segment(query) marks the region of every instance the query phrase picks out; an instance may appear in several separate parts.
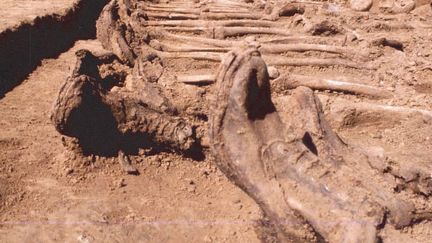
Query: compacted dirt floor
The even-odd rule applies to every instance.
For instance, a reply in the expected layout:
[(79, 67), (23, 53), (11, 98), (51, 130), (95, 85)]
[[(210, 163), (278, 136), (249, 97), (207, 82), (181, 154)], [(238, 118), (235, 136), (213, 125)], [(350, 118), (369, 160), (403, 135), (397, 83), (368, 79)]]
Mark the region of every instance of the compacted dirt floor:
[[(68, 149), (70, 141), (57, 132), (49, 118), (52, 107), (61, 86), (75, 66), (75, 51), (87, 48), (97, 55), (106, 53), (99, 40), (78, 40), (72, 48), (55, 58), (46, 60), (19, 85), (0, 99), (0, 242), (259, 242), (255, 228), (262, 214), (254, 201), (225, 177), (216, 167), (210, 156), (197, 160), (173, 153), (163, 152), (149, 155), (143, 150), (130, 158), (141, 174), (125, 175), (116, 158), (76, 154)], [(340, 67), (281, 67), (278, 71), (333, 79), (341, 76), (348, 81), (372, 85), (392, 94), (388, 97), (371, 97), (328, 91), (315, 91), (323, 104), (326, 115), (332, 126), (345, 142), (367, 148), (383, 148), (390, 164), (405, 172), (404, 166), (420, 165), (423, 171), (432, 171), (432, 114), (425, 111), (432, 110), (432, 20), (430, 5), (424, 5), (407, 14), (381, 13), (375, 3), (371, 15), (348, 12), (341, 14), (322, 12), (319, 5), (279, 21), (295, 31), (316, 32), (315, 37), (324, 37), (309, 42), (352, 46), (356, 50), (379, 47), (380, 55), (375, 63), (379, 68), (376, 72)], [(177, 100), (185, 100), (183, 109), (200, 112), (206, 109), (198, 105), (210, 99), (205, 94), (212, 86), (189, 86), (171, 80), (173, 73), (188, 74), (214, 74), (217, 63), (184, 58), (179, 60), (167, 60), (163, 65), (171, 74), (162, 77), (160, 83), (166, 87), (171, 85)], [(2, 0), (0, 30), (48, 11), (55, 11), (75, 1), (72, 0), (38, 0), (32, 1)], [(432, 237), (432, 223), (427, 220), (401, 230), (386, 228), (382, 235), (386, 242), (406, 242), (406, 237), (415, 242), (429, 242)], [(379, 107), (372, 112), (361, 112), (351, 117), (346, 114), (345, 104), (355, 107), (372, 107), (367, 104), (400, 106), (408, 109), (394, 114), (384, 113), (381, 117)], [(284, 100), (290, 91), (273, 89), (273, 98), (279, 110), (284, 111)], [(325, 55), (313, 52), (294, 53), (292, 57), (313, 57)], [(256, 34), (256, 38), (271, 43), (273, 39), (282, 37)], [(320, 33), (319, 28), (312, 27), (327, 25), (326, 31), (334, 29), (335, 33)], [(403, 50), (399, 45), (386, 42), (383, 38), (403, 43)], [(423, 195), (426, 200), (425, 209), (432, 208), (428, 196)], [(227, 37), (226, 40), (239, 40), (244, 37)], [(337, 25), (329, 27), (326, 20)], [(180, 31), (176, 34), (192, 35)], [(161, 20), (154, 16), (151, 20)], [(419, 109), (426, 112), (408, 110)]]
[(1, 3), (0, 16), (1, 14), (0, 25), (0, 30), (2, 31), (6, 29), (20, 24), (23, 22), (29, 22), (39, 16), (43, 16), (47, 14), (56, 13), (62, 11), (73, 4), (76, 0), (12, 0), (3, 0)]

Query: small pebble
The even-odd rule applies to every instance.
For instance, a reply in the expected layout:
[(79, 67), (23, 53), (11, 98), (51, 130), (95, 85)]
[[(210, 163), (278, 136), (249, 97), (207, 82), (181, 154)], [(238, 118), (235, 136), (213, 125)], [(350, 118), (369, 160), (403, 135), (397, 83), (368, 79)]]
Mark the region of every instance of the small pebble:
[(371, 0), (350, 0), (350, 4), (351, 8), (352, 9), (356, 11), (368, 11), (372, 6), (373, 1)]

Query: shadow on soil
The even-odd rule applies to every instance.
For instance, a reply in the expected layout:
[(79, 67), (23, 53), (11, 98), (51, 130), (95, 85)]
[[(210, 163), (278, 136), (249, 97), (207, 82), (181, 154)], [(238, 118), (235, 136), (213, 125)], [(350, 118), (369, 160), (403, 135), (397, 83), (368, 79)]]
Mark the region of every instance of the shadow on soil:
[(23, 23), (19, 26), (13, 29), (8, 29), (0, 34), (0, 98), (4, 97), (4, 95), (22, 82), (40, 63), (42, 59), (56, 57), (61, 53), (72, 47), (75, 41), (82, 39), (88, 39), (95, 38), (96, 34), (96, 21), (103, 7), (107, 4), (108, 0), (81, 0), (70, 8), (62, 15), (54, 14), (36, 18), (32, 23)]

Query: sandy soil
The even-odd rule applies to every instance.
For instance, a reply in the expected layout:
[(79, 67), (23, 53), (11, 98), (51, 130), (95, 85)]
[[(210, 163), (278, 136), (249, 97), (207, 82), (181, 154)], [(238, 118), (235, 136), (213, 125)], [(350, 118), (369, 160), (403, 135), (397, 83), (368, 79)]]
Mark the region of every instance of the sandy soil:
[(73, 3), (78, 2), (75, 0), (54, 0), (56, 1), (48, 0), (3, 0), (1, 3), (0, 15), (2, 16), (0, 20), (0, 32), (8, 28), (18, 25), (23, 22), (29, 22), (39, 16), (42, 16), (54, 13), (59, 13), (63, 10), (73, 5)]

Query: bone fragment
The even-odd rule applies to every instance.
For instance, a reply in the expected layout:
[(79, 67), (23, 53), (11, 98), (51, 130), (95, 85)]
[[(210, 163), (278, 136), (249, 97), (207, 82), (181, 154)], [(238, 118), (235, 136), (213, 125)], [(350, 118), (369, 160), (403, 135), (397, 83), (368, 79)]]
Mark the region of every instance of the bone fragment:
[(380, 98), (388, 98), (392, 96), (390, 92), (373, 86), (336, 80), (319, 78), (319, 77), (308, 76), (288, 74), (285, 74), (273, 81), (271, 84), (279, 89), (282, 87), (284, 88), (293, 89), (302, 86), (308, 87), (314, 90), (327, 90), (343, 92)]
[(205, 84), (214, 83), (215, 81), (215, 75), (209, 74), (204, 74), (202, 75), (178, 75), (177, 77), (177, 81), (182, 82), (188, 84), (200, 84), (198, 85)]
[(187, 27), (193, 27), (214, 26), (222, 26), (227, 27), (231, 26), (254, 27), (274, 27), (281, 26), (272, 21), (260, 20), (255, 20), (239, 19), (237, 20), (221, 20), (217, 21), (195, 20), (176, 20), (154, 21), (147, 21), (143, 24), (146, 26), (164, 26)]

